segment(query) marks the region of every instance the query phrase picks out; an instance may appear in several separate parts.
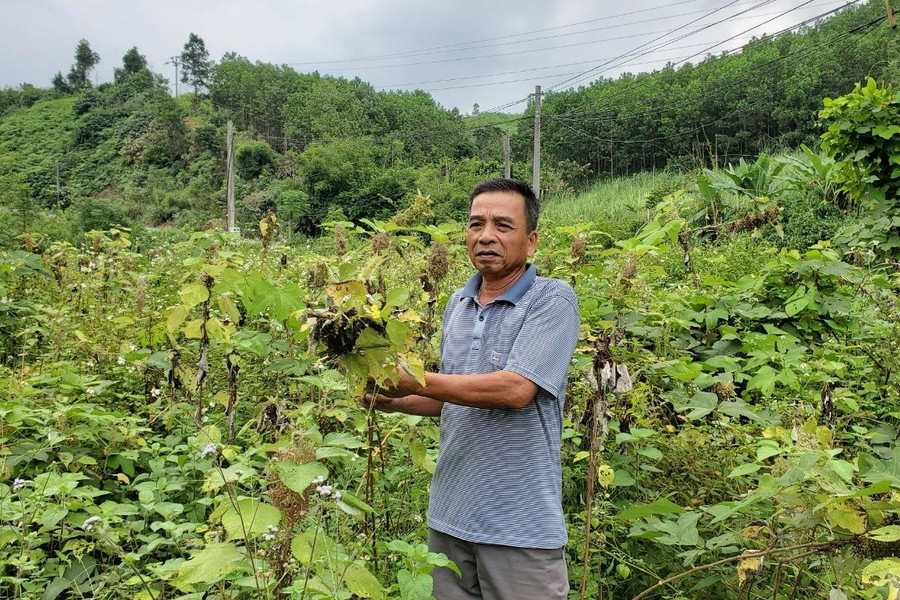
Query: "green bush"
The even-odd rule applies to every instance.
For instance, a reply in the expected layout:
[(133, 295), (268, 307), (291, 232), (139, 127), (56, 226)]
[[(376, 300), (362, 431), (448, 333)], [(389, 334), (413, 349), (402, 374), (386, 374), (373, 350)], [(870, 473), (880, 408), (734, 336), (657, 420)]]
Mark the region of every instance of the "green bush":
[(237, 148), (235, 154), (235, 162), (237, 173), (241, 178), (247, 180), (259, 178), (266, 168), (270, 168), (276, 164), (278, 157), (277, 153), (265, 142), (252, 142)]

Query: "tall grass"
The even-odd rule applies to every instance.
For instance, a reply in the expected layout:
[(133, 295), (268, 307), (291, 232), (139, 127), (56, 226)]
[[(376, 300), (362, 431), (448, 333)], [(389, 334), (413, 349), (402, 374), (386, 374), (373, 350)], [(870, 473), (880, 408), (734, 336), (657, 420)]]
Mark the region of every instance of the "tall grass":
[(655, 173), (640, 173), (599, 182), (583, 193), (554, 195), (547, 198), (542, 207), (544, 225), (558, 226), (589, 222), (617, 239), (631, 236), (650, 219), (652, 206), (648, 206), (648, 197), (655, 195), (661, 190), (669, 190), (683, 179), (683, 175), (661, 172)]

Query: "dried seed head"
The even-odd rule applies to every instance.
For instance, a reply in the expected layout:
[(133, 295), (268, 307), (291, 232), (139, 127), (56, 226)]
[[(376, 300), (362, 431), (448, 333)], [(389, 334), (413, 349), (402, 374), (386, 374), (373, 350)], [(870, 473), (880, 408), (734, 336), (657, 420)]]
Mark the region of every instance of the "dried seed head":
[(328, 281), (328, 267), (326, 263), (322, 261), (317, 261), (310, 264), (308, 268), (308, 282), (311, 289), (317, 289), (325, 286)]
[(140, 316), (143, 312), (146, 305), (146, 301), (148, 286), (147, 282), (145, 278), (140, 278), (137, 283), (135, 294), (135, 313)]
[(721, 401), (726, 401), (735, 398), (737, 394), (733, 382), (724, 382), (720, 381), (715, 384), (712, 389), (719, 399)]
[(344, 256), (348, 250), (348, 234), (346, 228), (342, 225), (338, 224), (335, 228), (334, 235), (334, 247), (336, 255), (340, 257)]
[(627, 254), (621, 275), (622, 281), (631, 281), (635, 277), (637, 269), (638, 259), (634, 253), (629, 253)]
[(396, 214), (391, 220), (398, 225), (405, 226), (414, 225), (422, 221), (422, 219), (430, 215), (430, 209), (432, 202), (430, 196), (422, 194), (419, 190), (410, 206)]
[(573, 240), (571, 246), (571, 253), (577, 264), (584, 262), (586, 254), (586, 241), (584, 237), (580, 236), (576, 236)]
[(374, 253), (379, 254), (387, 250), (390, 246), (390, 238), (385, 232), (381, 231), (373, 235), (372, 242), (372, 248)]
[(431, 281), (435, 285), (445, 278), (449, 271), (448, 245), (440, 243), (433, 243), (427, 257), (427, 273)]
[[(309, 510), (309, 497), (314, 484), (310, 485), (302, 494), (289, 489), (279, 478), (276, 483), (269, 488), (269, 495), (273, 503), (282, 513), (286, 522), (282, 529), (288, 532), (292, 531), (294, 524)], [(315, 451), (303, 436), (293, 436), (292, 444), (278, 451), (273, 458), (273, 462), (288, 461), (300, 465), (308, 463), (316, 460)], [(271, 465), (270, 472), (274, 473), (278, 471)]]

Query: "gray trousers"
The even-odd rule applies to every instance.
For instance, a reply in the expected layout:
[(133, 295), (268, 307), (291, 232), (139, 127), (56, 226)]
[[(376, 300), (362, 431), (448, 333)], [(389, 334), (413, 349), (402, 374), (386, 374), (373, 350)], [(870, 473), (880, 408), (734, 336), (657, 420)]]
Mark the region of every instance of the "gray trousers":
[(438, 600), (567, 600), (569, 587), (564, 548), (546, 550), (471, 543), (429, 528), (429, 548), (431, 552), (444, 553), (455, 563), (462, 573), (462, 578), (447, 567), (435, 567), (431, 574), (434, 581), (434, 597)]

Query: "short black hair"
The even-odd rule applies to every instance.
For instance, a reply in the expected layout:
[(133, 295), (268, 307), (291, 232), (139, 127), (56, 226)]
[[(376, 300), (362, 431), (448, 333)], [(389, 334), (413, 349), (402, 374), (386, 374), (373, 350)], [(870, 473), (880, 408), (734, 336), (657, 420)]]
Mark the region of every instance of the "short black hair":
[(481, 183), (475, 187), (470, 195), (469, 202), (469, 208), (470, 210), (475, 197), (483, 193), (490, 192), (511, 192), (519, 194), (524, 198), (528, 232), (537, 230), (540, 208), (538, 199), (529, 185), (519, 180), (503, 178), (495, 178)]

